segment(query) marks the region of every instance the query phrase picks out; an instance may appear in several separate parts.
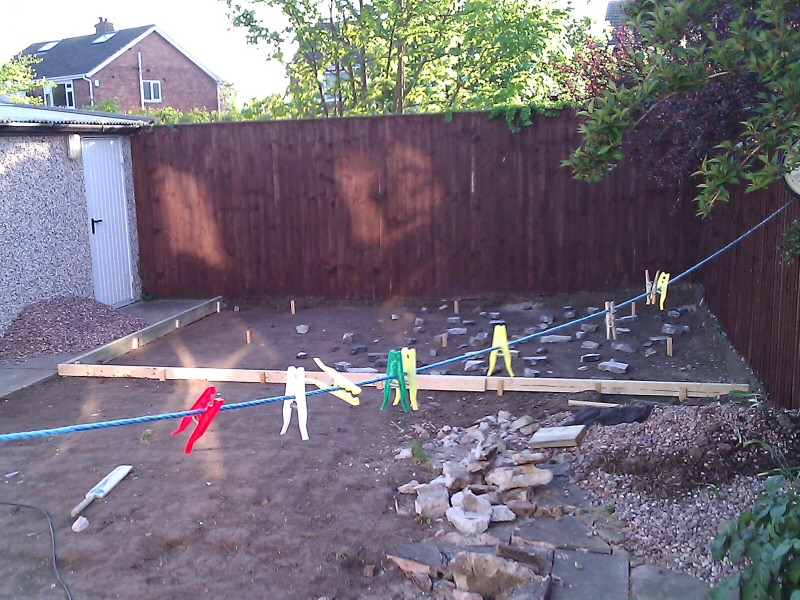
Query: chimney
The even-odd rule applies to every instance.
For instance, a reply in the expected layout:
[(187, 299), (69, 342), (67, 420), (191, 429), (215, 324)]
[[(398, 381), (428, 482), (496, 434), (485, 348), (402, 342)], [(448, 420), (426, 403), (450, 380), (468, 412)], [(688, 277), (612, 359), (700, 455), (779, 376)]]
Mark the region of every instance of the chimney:
[(114, 32), (114, 27), (113, 23), (108, 22), (108, 20), (100, 17), (98, 23), (94, 25), (97, 34), (110, 33)]

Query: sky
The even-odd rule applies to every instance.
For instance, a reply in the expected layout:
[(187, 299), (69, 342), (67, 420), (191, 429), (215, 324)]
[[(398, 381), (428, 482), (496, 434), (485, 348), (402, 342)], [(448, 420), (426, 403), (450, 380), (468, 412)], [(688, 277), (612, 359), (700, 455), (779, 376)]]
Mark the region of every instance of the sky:
[[(234, 29), (226, 15), (227, 7), (224, 0), (75, 0), (68, 2), (62, 0), (0, 0), (2, 15), (0, 22), (0, 61), (5, 61), (32, 43), (50, 41), (93, 33), (99, 17), (105, 17), (117, 30), (155, 24), (204, 66), (226, 81), (233, 84), (237, 92), (237, 104), (284, 90), (287, 83), (284, 67), (275, 61), (267, 61), (264, 51), (246, 43), (244, 30)], [(577, 13), (601, 21), (605, 15), (606, 0), (572, 0)]]

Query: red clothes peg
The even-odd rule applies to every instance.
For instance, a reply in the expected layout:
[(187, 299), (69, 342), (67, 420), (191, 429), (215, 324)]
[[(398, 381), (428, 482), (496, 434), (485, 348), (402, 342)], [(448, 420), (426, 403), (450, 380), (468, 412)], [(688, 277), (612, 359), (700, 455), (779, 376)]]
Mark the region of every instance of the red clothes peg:
[(214, 386), (209, 386), (193, 405), (190, 410), (203, 410), (204, 412), (199, 415), (187, 416), (182, 419), (180, 425), (171, 435), (177, 435), (186, 429), (192, 421), (196, 422), (197, 426), (187, 442), (185, 453), (190, 454), (194, 444), (206, 431), (224, 403), (224, 400), (215, 397), (216, 389)]

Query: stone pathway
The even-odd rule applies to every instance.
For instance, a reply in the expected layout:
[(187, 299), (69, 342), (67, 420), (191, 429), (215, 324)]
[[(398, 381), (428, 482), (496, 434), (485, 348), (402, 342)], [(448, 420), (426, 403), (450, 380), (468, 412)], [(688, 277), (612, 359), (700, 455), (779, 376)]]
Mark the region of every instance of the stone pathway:
[(452, 532), (424, 544), (404, 544), (393, 559), (419, 587), (428, 593), (421, 597), (461, 600), (584, 600), (595, 598), (606, 600), (708, 600), (710, 590), (705, 583), (686, 575), (653, 565), (631, 565), (627, 554), (620, 544), (624, 536), (612, 515), (600, 508), (592, 507), (577, 486), (569, 483), (567, 470), (559, 465), (539, 465), (551, 469), (555, 476), (550, 486), (540, 488), (533, 501), (558, 517), (543, 516), (520, 519), (513, 523), (493, 525), (481, 536), (467, 536)]

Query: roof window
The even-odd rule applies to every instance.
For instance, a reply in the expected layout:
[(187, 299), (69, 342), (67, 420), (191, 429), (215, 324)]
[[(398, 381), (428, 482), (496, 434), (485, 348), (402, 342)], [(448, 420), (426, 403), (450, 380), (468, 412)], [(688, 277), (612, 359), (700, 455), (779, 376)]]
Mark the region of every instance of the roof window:
[(51, 49), (58, 44), (60, 40), (48, 42), (38, 48), (37, 52), (45, 52)]
[(97, 44), (105, 42), (112, 38), (116, 33), (117, 32), (107, 32), (109, 33), (104, 33), (97, 38), (91, 43), (96, 44)]

